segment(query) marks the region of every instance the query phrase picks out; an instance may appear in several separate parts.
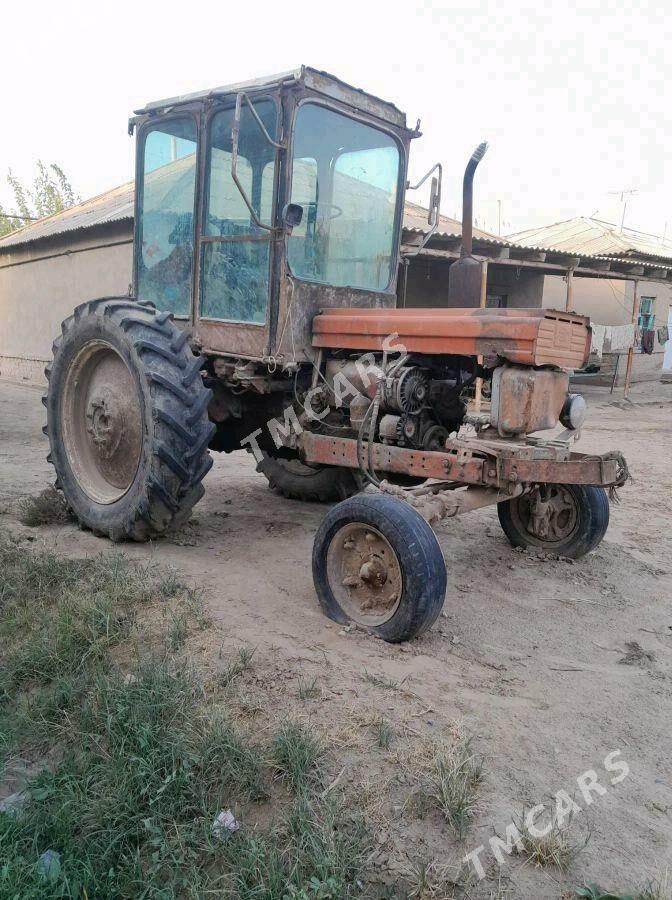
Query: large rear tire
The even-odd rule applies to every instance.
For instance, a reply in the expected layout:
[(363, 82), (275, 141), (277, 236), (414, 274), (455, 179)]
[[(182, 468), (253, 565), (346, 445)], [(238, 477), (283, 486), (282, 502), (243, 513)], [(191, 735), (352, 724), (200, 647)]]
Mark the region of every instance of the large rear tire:
[(49, 386), (43, 400), (48, 412), (44, 431), (50, 442), (49, 460), (56, 468), (57, 484), (81, 525), (114, 540), (146, 541), (185, 521), (204, 492), (202, 481), (213, 463), (207, 448), (215, 428), (208, 420), (207, 406), (211, 396), (199, 373), (205, 361), (191, 352), (186, 333), (173, 324), (172, 314), (157, 311), (153, 305), (124, 298), (104, 298), (83, 304), (62, 325), (62, 335), (53, 343), (54, 360), (45, 370)]
[(264, 458), (258, 463), (257, 470), (267, 478), (270, 488), (285, 497), (302, 501), (329, 502), (346, 499), (362, 490), (363, 478), (357, 470), (334, 466), (309, 465), (298, 459), (290, 459), (264, 454)]

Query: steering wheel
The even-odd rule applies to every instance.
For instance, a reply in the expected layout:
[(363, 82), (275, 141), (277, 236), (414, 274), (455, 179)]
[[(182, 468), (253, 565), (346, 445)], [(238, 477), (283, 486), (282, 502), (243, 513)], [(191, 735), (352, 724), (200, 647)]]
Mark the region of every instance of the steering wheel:
[(342, 208), (335, 204), (331, 203), (326, 203), (322, 201), (308, 201), (298, 204), (305, 208), (310, 206), (316, 208), (317, 211), (322, 212), (326, 209), (331, 210), (333, 214), (322, 216), (329, 221), (337, 218), (343, 215), (343, 211)]

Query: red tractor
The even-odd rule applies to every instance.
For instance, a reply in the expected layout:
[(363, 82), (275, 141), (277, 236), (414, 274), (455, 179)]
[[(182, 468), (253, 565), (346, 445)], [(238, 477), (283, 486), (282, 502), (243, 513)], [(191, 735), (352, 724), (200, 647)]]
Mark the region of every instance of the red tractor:
[[(63, 324), (47, 371), (47, 432), (58, 485), (81, 524), (116, 541), (152, 539), (186, 521), (203, 493), (212, 451), (252, 450), (271, 487), (290, 498), (335, 501), (315, 536), (312, 574), (325, 613), (340, 622), (355, 622), (389, 641), (403, 641), (425, 630), (439, 614), (446, 592), (446, 567), (431, 523), (478, 507), (497, 503), (500, 523), (511, 543), (578, 559), (598, 545), (608, 528), (609, 508), (605, 487), (623, 484), (628, 470), (619, 453), (583, 456), (570, 448), (586, 412), (583, 398), (568, 393), (569, 373), (585, 363), (591, 340), (587, 318), (543, 309), (480, 309), (480, 263), (471, 255), (471, 185), (484, 146), (475, 151), (465, 174), (463, 257), (450, 268), (450, 290), (427, 309), (403, 309), (396, 294), (409, 144), (417, 134), (396, 107), (305, 66), (288, 74), (148, 104), (129, 122), (137, 136), (137, 161), (133, 295), (84, 302)], [(468, 400), (477, 382), (490, 390), (489, 412), (470, 413)], [(428, 237), (438, 224), (440, 166), (433, 180)], [(558, 440), (528, 436), (560, 423), (567, 429)]]

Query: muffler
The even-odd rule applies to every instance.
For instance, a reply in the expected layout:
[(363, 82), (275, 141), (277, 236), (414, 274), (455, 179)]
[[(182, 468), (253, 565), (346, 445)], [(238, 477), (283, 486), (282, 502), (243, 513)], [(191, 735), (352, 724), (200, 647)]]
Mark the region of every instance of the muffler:
[(463, 180), (462, 241), (460, 258), (449, 267), (448, 307), (480, 307), (481, 287), (481, 263), (473, 257), (473, 182), (476, 169), (488, 149), (488, 142), (482, 142), (473, 152), (466, 167)]

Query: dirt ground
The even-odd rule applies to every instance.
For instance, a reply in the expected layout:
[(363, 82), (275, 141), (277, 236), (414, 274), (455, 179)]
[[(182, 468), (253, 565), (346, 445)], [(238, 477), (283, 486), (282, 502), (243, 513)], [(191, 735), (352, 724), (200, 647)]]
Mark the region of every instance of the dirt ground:
[[(489, 877), (471, 885), (469, 897), (557, 898), (583, 882), (595, 881), (614, 890), (631, 891), (672, 865), (672, 769), (670, 735), (672, 716), (672, 384), (636, 387), (629, 403), (607, 394), (589, 394), (590, 416), (578, 449), (600, 451), (618, 447), (626, 454), (634, 479), (621, 492), (605, 541), (592, 555), (574, 564), (512, 551), (491, 508), (446, 522), (437, 530), (448, 566), (448, 590), (443, 614), (429, 634), (404, 646), (389, 646), (357, 630), (347, 632), (322, 616), (313, 591), (310, 563), (313, 535), (325, 511), (322, 505), (296, 503), (273, 495), (245, 452), (218, 457), (206, 481), (206, 495), (181, 535), (149, 545), (125, 545), (122, 551), (136, 558), (150, 557), (172, 564), (189, 583), (204, 589), (214, 626), (196, 637), (191, 649), (215, 670), (240, 646), (256, 647), (254, 670), (246, 685), (249, 704), (263, 695), (283, 714), (303, 715), (322, 729), (343, 761), (342, 779), (370, 796), (378, 850), (371, 863), (383, 869), (432, 858), (440, 868), (484, 843), (483, 862)], [(390, 765), (372, 752), (357, 752), (358, 734), (378, 713), (400, 730), (421, 739), (460, 727), (473, 734), (486, 765), (477, 814), (464, 842), (457, 842), (435, 816), (418, 817), (394, 797), (378, 821), (373, 811), (391, 777)], [(0, 528), (32, 534), (67, 554), (98, 553), (112, 545), (73, 526), (27, 529), (16, 519), (16, 501), (52, 483), (38, 389), (0, 381)], [(499, 868), (486, 843), (533, 805), (546, 802), (561, 789), (580, 806), (573, 825), (577, 838), (590, 831), (590, 842), (566, 872), (535, 866), (514, 854)], [(577, 786), (577, 777), (592, 768), (606, 789), (588, 808)], [(629, 765), (629, 775), (613, 787), (602, 761), (615, 749)], [(367, 671), (402, 684), (398, 690), (382, 688), (363, 677)], [(316, 689), (298, 697), (306, 683)]]

